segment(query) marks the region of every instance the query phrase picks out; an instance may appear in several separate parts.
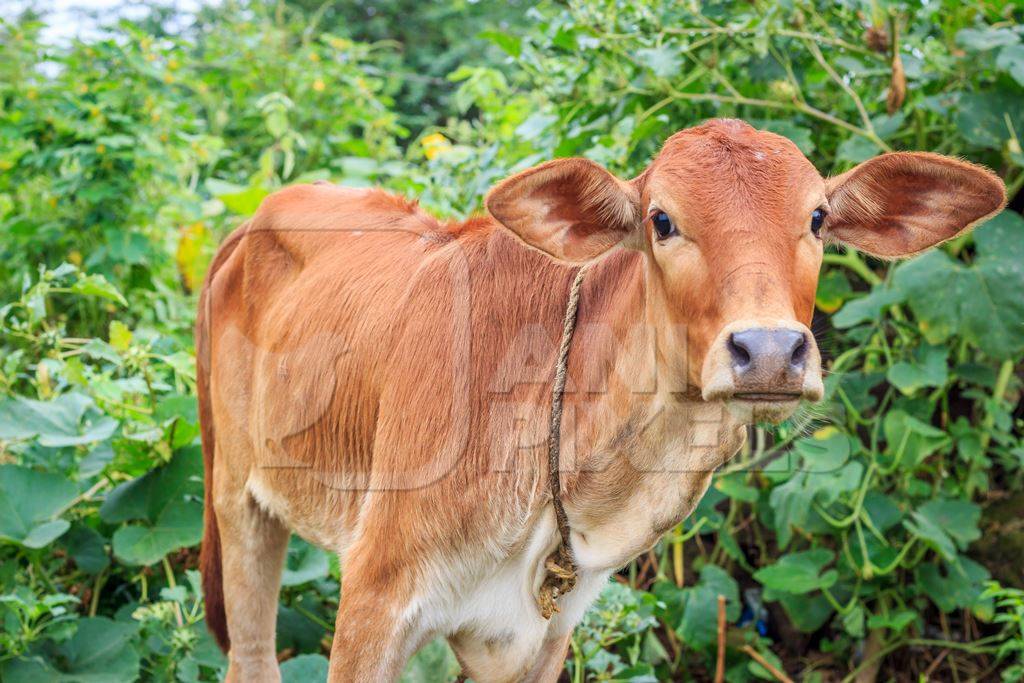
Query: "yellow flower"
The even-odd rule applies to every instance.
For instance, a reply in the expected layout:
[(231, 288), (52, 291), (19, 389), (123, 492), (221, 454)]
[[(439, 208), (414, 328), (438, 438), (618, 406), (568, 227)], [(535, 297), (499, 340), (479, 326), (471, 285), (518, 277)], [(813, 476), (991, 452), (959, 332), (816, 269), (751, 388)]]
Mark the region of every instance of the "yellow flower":
[(78, 90), (79, 94), (87, 94), (89, 91), (88, 85), (84, 84), (83, 84), (79, 86)]
[(104, 144), (99, 144), (96, 146), (96, 150), (97, 154), (102, 155), (106, 152), (106, 148)]
[(421, 142), (424, 149), (424, 154), (428, 160), (432, 160), (437, 157), (450, 151), (451, 147), (450, 141), (443, 135), (439, 133), (434, 133), (423, 138)]
[(325, 84), (323, 80), (318, 77), (314, 82), (312, 88), (317, 92), (323, 92), (325, 89)]
[(71, 250), (67, 256), (67, 260), (71, 263), (77, 266), (82, 265), (83, 257), (80, 251), (76, 250)]
[(163, 78), (164, 82), (168, 84), (172, 84), (175, 80), (173, 75), (169, 73), (166, 73)]
[(318, 54), (312, 51), (309, 55), (309, 60), (315, 63), (320, 61), (320, 58)]

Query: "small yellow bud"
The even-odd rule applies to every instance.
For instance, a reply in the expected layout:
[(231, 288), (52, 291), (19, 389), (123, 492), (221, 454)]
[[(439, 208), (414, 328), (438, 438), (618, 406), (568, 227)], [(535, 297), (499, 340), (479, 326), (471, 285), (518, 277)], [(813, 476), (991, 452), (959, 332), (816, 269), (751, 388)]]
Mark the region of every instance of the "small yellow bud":
[(423, 138), (421, 142), (424, 149), (424, 154), (428, 160), (432, 160), (437, 157), (450, 151), (451, 147), (450, 141), (443, 135), (439, 133), (434, 133)]

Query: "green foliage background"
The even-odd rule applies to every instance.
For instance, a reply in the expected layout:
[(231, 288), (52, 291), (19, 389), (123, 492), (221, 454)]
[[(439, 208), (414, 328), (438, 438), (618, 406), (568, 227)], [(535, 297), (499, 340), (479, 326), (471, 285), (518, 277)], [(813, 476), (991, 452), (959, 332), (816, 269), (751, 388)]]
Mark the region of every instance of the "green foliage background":
[[(902, 264), (883, 264), (840, 250), (827, 254), (815, 326), (826, 355), (828, 397), (819, 407), (777, 430), (756, 429), (746, 450), (720, 473), (698, 512), (614, 580), (574, 636), (566, 674), (572, 681), (710, 679), (715, 669), (718, 595), (727, 598), (726, 680), (773, 679), (766, 664), (803, 680), (1018, 679), (1024, 676), (1024, 495), (1020, 365), (1024, 355), (1024, 224), (1019, 212), (1024, 181), (1024, 8), (1011, 2), (841, 0), (523, 3), (458, 0), (443, 5), (389, 0), (375, 3), (225, 2), (185, 21), (158, 7), (145, 19), (111, 24), (103, 38), (54, 44), (41, 38), (44, 21), (28, 15), (0, 22), (0, 680), (214, 680), (226, 664), (205, 632), (195, 564), (201, 531), (202, 491), (191, 335), (196, 289), (217, 241), (277, 186), (314, 179), (392, 187), (444, 215), (468, 216), (495, 180), (552, 156), (587, 155), (626, 177), (639, 171), (671, 132), (711, 116), (738, 116), (792, 138), (823, 172), (836, 173), (887, 149), (921, 149), (962, 156), (996, 169), (1016, 198), (1010, 209), (947, 247)], [(296, 539), (289, 553), (279, 621), (279, 644), (285, 680), (323, 679), (341, 578), (334, 559)], [(406, 680), (452, 680), (458, 669), (442, 642), (430, 644), (410, 665)]]

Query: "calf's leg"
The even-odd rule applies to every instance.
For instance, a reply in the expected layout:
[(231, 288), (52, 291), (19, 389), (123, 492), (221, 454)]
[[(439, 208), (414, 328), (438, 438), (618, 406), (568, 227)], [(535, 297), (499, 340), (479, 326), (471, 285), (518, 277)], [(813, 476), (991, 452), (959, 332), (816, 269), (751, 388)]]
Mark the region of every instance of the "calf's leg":
[(342, 591), (331, 653), (328, 683), (383, 683), (399, 679), (406, 662), (425, 637), (413, 597), (408, 565), (388, 560), (388, 547), (379, 545), (371, 550), (361, 545), (348, 551), (342, 574)]
[(274, 683), (280, 680), (275, 641), (276, 621), (280, 581), (289, 534), (287, 527), (259, 507), (244, 491), (240, 496), (219, 502), (215, 500), (222, 551), (223, 581), (225, 608), (230, 639), (229, 666), (226, 681), (233, 683)]
[(555, 683), (559, 678), (563, 669), (572, 632), (563, 635), (546, 639), (543, 644), (534, 664), (524, 679), (524, 683)]

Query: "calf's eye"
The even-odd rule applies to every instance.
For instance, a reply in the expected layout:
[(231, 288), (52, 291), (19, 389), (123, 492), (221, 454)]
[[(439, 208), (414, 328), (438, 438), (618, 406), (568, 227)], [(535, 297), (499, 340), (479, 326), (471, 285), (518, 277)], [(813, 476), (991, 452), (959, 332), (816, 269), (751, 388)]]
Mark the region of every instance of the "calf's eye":
[(651, 214), (651, 220), (658, 239), (664, 239), (673, 235), (677, 234), (677, 230), (668, 215), (662, 211), (657, 211)]
[(820, 238), (820, 230), (827, 214), (823, 209), (819, 208), (812, 211), (811, 222), (811, 231), (815, 236)]

